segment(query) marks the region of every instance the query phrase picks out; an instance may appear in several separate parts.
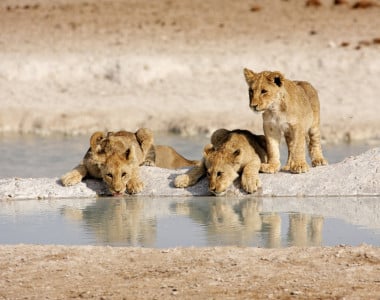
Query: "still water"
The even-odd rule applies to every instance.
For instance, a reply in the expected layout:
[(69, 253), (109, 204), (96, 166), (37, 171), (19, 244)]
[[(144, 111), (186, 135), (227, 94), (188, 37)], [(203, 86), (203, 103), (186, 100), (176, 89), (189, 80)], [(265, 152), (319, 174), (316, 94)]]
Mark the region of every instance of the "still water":
[[(25, 178), (32, 177), (59, 177), (79, 163), (83, 157), (89, 146), (89, 136), (69, 137), (55, 136), (47, 138), (32, 136), (20, 136), (14, 137), (0, 136), (0, 178), (13, 177), (21, 177)], [(190, 159), (200, 159), (202, 154), (203, 147), (209, 142), (209, 138), (203, 136), (186, 138), (176, 135), (157, 135), (155, 138), (156, 144), (160, 144), (171, 145), (181, 154)], [(338, 162), (349, 156), (360, 154), (374, 146), (380, 146), (380, 142), (371, 145), (365, 144), (355, 144), (323, 145), (324, 153), (330, 164)], [(284, 164), (286, 158), (286, 148), (283, 144), (281, 151), (281, 159)]]
[[(0, 244), (16, 244), (20, 243), (43, 244), (132, 246), (164, 248), (182, 246), (193, 246), (197, 247), (227, 245), (264, 247), (313, 246), (319, 245), (326, 246), (343, 244), (356, 245), (363, 243), (380, 246), (380, 197), (312, 198), (246, 198), (242, 199), (209, 197), (187, 197), (173, 198), (169, 197), (149, 198), (127, 196), (122, 198), (65, 199), (37, 200), (8, 200), (0, 201)], [(20, 138), (0, 137), (0, 178), (9, 177), (59, 177), (78, 163), (87, 149), (88, 145), (88, 137), (59, 137), (41, 138), (24, 136)], [(167, 136), (156, 136), (156, 143), (172, 145), (182, 154), (191, 159), (196, 159), (200, 157), (203, 147), (208, 141), (207, 137), (187, 138)], [(358, 154), (374, 146), (363, 145), (324, 145), (324, 152), (330, 163), (338, 162), (348, 156)]]
[(44, 244), (129, 246), (162, 248), (192, 246), (196, 247), (233, 245), (275, 248), (291, 246), (329, 246), (342, 244), (357, 245), (364, 243), (380, 246), (380, 199), (376, 198), (261, 198), (239, 199), (210, 197), (156, 198), (127, 197), (121, 198), (31, 200), (0, 201), (0, 244), (16, 244), (21, 243)]

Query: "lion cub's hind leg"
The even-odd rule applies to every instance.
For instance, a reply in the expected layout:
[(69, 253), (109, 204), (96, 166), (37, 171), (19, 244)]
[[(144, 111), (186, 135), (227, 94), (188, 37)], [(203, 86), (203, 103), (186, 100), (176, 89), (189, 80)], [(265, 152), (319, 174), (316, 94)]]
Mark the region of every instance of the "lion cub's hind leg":
[(281, 168), (282, 171), (290, 171), (291, 157), (291, 152), (290, 150), (292, 146), (293, 148), (292, 139), (289, 133), (290, 132), (285, 132), (284, 135), (287, 147), (288, 156), (286, 165)]
[(308, 131), (309, 139), (308, 148), (312, 164), (313, 167), (326, 165), (328, 164), (327, 160), (323, 157), (321, 144), (320, 137), (320, 131), (319, 126), (314, 126)]
[(61, 177), (61, 183), (65, 186), (70, 186), (78, 184), (87, 174), (87, 169), (85, 165), (81, 164), (79, 164), (79, 165), (69, 172), (65, 174)]

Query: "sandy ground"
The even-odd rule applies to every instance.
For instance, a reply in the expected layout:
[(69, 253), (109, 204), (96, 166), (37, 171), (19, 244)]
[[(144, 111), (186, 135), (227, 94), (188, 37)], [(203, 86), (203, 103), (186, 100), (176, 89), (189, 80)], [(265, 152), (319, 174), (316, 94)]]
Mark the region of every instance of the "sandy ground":
[[(248, 129), (261, 133), (261, 118), (249, 112), (247, 90), (242, 73), (243, 66), (259, 71), (266, 69), (282, 71), (288, 78), (311, 81), (319, 91), (321, 104), (321, 123), (323, 139), (327, 142), (380, 139), (378, 89), (380, 74), (380, 17), (380, 8), (352, 9), (350, 5), (332, 6), (333, 1), (321, 0), (321, 7), (305, 7), (303, 0), (269, 1), (185, 0), (181, 1), (55, 0), (2, 0), (0, 6), (0, 133), (70, 134), (86, 134), (99, 129), (116, 130), (122, 128), (130, 130), (146, 125), (156, 131), (171, 131), (185, 135), (206, 134), (219, 127)], [(380, 294), (380, 249), (371, 247), (295, 248), (269, 250), (250, 248), (176, 249), (163, 250), (122, 248), (39, 246), (0, 246), (0, 298), (9, 299), (72, 298), (125, 299), (202, 298), (264, 298), (377, 299)]]
[(353, 248), (346, 246), (327, 248), (312, 247), (306, 248), (267, 249), (226, 247), (220, 248), (180, 248), (163, 250), (136, 248), (89, 247), (33, 246), (0, 246), (0, 299), (68, 299), (72, 298), (99, 299), (281, 299), (378, 299), (380, 294), (380, 249), (367, 246)]
[(332, 1), (322, 0), (321, 7), (306, 7), (304, 0), (280, 1), (234, 1), (221, 0), (200, 1), (168, 1), (66, 0), (3, 0), (0, 4), (0, 132), (49, 134), (54, 133), (79, 134), (101, 129), (116, 130), (122, 128), (132, 130), (145, 125), (156, 131), (171, 131), (186, 135), (207, 134), (217, 128), (246, 128), (261, 133), (261, 117), (248, 110), (248, 92), (242, 73), (243, 66), (258, 71), (267, 69), (282, 71), (288, 78), (311, 81), (319, 91), (321, 104), (321, 123), (323, 139), (329, 142), (380, 139), (379, 102), (377, 88), (380, 77), (380, 17), (380, 8), (352, 9), (353, 0), (347, 5), (333, 6)]

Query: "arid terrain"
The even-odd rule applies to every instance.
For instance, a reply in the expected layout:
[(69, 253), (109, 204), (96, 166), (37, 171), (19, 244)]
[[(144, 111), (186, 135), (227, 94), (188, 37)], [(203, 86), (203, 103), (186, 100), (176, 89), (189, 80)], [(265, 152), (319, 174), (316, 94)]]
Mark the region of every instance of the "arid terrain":
[[(248, 94), (242, 71), (245, 66), (255, 70), (279, 70), (289, 78), (310, 81), (319, 91), (321, 106), (321, 127), (323, 140), (327, 142), (347, 142), (359, 140), (369, 143), (380, 139), (380, 107), (378, 87), (380, 78), (380, 0), (366, 8), (352, 8), (356, 1), (340, 1), (346, 4), (334, 5), (332, 0), (320, 0), (321, 6), (305, 5), (306, 1), (296, 0), (280, 1), (174, 0), (156, 1), (138, 0), (1, 0), (0, 6), (0, 134), (88, 134), (95, 130), (134, 130), (145, 125), (155, 131), (169, 131), (184, 135), (208, 134), (216, 128), (244, 128), (261, 133), (261, 117), (248, 110)], [(262, 298), (333, 299), (380, 299), (380, 249), (372, 246), (350, 246), (272, 249), (227, 247), (159, 249), (25, 245), (1, 245), (0, 250), (0, 299), (59, 299), (82, 298), (113, 299), (258, 299)]]
[(247, 67), (256, 71), (280, 70), (287, 78), (310, 81), (318, 90), (320, 95), (322, 136), (325, 141), (332, 142), (380, 139), (379, 105), (377, 87), (380, 76), (380, 28), (379, 7), (352, 9), (353, 0), (341, 5), (333, 5), (333, 0), (321, 0), (321, 7), (306, 6), (304, 0), (274, 1), (190, 1), (70, 0), (3, 0), (0, 4), (0, 103), (0, 132), (45, 134), (60, 133), (71, 135), (86, 134), (99, 129), (117, 130), (123, 128), (132, 130), (145, 125), (155, 131), (170, 131), (185, 135), (208, 134), (216, 128), (245, 128), (258, 132), (262, 132), (261, 117), (249, 111), (247, 87), (243, 75), (243, 68)]
[(352, 247), (345, 246), (329, 248), (323, 247), (272, 249), (225, 247), (211, 248), (179, 248), (163, 250), (135, 248), (89, 247), (33, 246), (0, 246), (0, 299), (68, 299), (72, 298), (119, 299), (285, 299), (378, 299), (380, 294), (380, 249), (368, 246)]

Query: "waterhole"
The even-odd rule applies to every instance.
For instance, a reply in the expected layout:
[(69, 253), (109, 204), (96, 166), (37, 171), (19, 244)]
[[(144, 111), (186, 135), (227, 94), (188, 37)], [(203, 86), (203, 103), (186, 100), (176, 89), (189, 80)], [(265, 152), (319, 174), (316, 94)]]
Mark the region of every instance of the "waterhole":
[[(165, 248), (170, 247), (196, 247), (233, 245), (272, 248), (294, 246), (309, 246), (358, 245), (363, 243), (380, 246), (380, 197), (370, 197), (259, 198), (255, 197), (240, 199), (217, 197), (143, 197), (127, 196), (119, 198), (62, 199), (26, 200), (0, 200), (0, 244), (20, 244), (103, 245)], [(41, 138), (24, 136), (19, 138), (1, 137), (0, 177), (58, 177), (73, 167), (80, 161), (88, 146), (88, 137), (59, 137)], [(187, 138), (166, 135), (156, 137), (157, 144), (167, 144), (174, 147), (182, 154), (191, 159), (200, 158), (203, 147), (208, 141), (207, 137)], [(324, 152), (330, 163), (338, 162), (348, 156), (359, 154), (372, 147), (364, 144), (356, 145), (324, 145)], [(286, 148), (282, 148), (282, 160), (286, 159), (285, 154)]]

